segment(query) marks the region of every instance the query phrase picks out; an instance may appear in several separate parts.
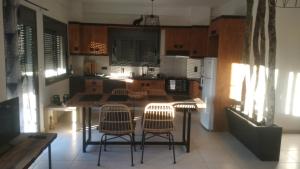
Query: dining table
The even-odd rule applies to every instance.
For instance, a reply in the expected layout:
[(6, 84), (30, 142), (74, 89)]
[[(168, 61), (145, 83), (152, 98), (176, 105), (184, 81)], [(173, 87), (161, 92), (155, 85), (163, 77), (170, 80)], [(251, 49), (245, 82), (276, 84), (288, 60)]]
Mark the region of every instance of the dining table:
[[(176, 110), (183, 113), (182, 126), (182, 139), (173, 143), (176, 145), (182, 145), (186, 148), (186, 152), (190, 152), (191, 128), (191, 117), (192, 113), (198, 112), (206, 107), (206, 105), (200, 98), (196, 98), (182, 97), (178, 100), (178, 96), (167, 95), (151, 96), (147, 96), (140, 98), (133, 98), (127, 95), (116, 95), (100, 93), (90, 93), (85, 92), (81, 93), (76, 94), (66, 102), (66, 106), (73, 106), (81, 109), (82, 115), (82, 151), (85, 152), (88, 145), (99, 145), (101, 141), (92, 141), (92, 107), (100, 107), (105, 104), (123, 104), (128, 106), (132, 111), (136, 111), (138, 109), (142, 110), (149, 103), (156, 103), (160, 102), (167, 103), (173, 105)], [(168, 141), (164, 142), (160, 141), (152, 141), (145, 144), (150, 145), (167, 145), (170, 143)], [(129, 144), (131, 143), (119, 141), (115, 141), (113, 142), (107, 142), (106, 145), (113, 144), (118, 144), (120, 145)], [(141, 144), (141, 141), (135, 141), (135, 144)]]

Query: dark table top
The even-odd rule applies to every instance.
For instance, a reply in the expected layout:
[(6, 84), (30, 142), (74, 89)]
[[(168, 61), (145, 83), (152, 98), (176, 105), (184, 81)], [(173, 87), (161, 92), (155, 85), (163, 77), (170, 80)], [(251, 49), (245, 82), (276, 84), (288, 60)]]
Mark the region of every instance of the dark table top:
[(153, 102), (165, 102), (171, 104), (180, 104), (178, 103), (194, 104), (199, 108), (205, 108), (206, 104), (199, 98), (195, 98), (191, 99), (190, 97), (186, 96), (174, 96), (168, 95), (156, 96), (158, 95), (152, 96), (147, 96), (143, 98), (139, 99), (129, 98), (131, 97), (126, 96), (122, 96), (118, 95), (114, 96), (110, 94), (98, 94), (102, 97), (100, 98), (92, 99), (87, 101), (83, 101), (79, 98), (86, 97), (87, 97), (92, 94), (96, 94), (98, 93), (79, 93), (72, 97), (66, 104), (67, 106), (84, 107), (96, 107), (100, 106), (104, 104), (124, 104), (129, 106), (140, 107), (145, 107), (148, 103)]
[(55, 133), (43, 133), (39, 134), (33, 133), (27, 133), (25, 134), (21, 134), (13, 140), (12, 140), (10, 149), (6, 152), (0, 156), (0, 168), (3, 169), (19, 169), (28, 168), (34, 161), (43, 151), (45, 149), (46, 149), (57, 136), (57, 134)]

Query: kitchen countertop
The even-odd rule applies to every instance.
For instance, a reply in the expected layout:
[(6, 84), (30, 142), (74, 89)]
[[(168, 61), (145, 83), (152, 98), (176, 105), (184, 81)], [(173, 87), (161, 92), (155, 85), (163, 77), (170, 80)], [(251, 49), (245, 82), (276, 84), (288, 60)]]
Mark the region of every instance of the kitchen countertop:
[[(192, 78), (194, 79), (183, 77), (148, 77), (139, 76), (131, 78), (128, 79), (139, 80), (166, 80), (170, 79), (179, 80), (183, 79), (192, 80), (199, 81), (199, 79), (196, 79)], [(107, 77), (101, 76), (89, 76), (85, 75), (83, 76), (77, 75), (79, 76), (74, 75), (76, 76), (70, 76), (73, 77), (81, 77), (87, 79), (92, 79), (107, 80), (118, 80), (116, 79), (111, 79)]]

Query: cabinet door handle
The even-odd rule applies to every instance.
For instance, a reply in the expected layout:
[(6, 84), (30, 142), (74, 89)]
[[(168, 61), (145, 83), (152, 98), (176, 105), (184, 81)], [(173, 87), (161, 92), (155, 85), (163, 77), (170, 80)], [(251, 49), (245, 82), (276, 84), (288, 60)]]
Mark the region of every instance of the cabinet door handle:
[(193, 50), (193, 54), (197, 54), (197, 50)]
[(178, 46), (177, 43), (176, 45), (175, 43), (174, 48), (176, 48), (177, 50)]
[(73, 48), (75, 49), (73, 50), (78, 51), (78, 47), (77, 46)]

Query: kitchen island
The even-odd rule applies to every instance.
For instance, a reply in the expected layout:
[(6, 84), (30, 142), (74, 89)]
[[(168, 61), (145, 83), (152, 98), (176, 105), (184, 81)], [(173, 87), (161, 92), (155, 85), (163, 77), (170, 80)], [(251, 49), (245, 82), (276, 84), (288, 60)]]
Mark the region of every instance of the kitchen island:
[[(190, 152), (190, 140), (191, 118), (191, 113), (196, 112), (200, 109), (202, 109), (206, 107), (205, 103), (199, 98), (189, 99), (187, 100), (175, 101), (172, 96), (168, 95), (160, 96), (148, 96), (144, 98), (140, 99), (134, 99), (127, 97), (116, 97), (119, 99), (110, 99), (113, 95), (109, 94), (93, 93), (78, 93), (67, 102), (67, 106), (74, 106), (82, 108), (82, 133), (83, 135), (82, 140), (82, 144), (83, 152), (86, 152), (86, 147), (89, 145), (97, 145), (101, 143), (98, 141), (92, 141), (92, 136), (91, 132), (92, 130), (91, 117), (92, 111), (90, 110), (94, 107), (99, 107), (104, 104), (113, 103), (124, 104), (128, 106), (133, 110), (137, 108), (143, 109), (148, 103), (153, 102), (162, 102), (167, 103), (172, 105), (179, 110), (184, 113), (183, 123), (182, 140), (180, 141), (175, 141), (175, 145), (182, 145), (186, 147), (186, 152)], [(154, 144), (152, 145), (161, 144), (169, 144), (169, 142), (147, 142), (147, 144)], [(109, 142), (106, 144), (129, 144), (126, 142)], [(142, 144), (139, 141), (135, 144)], [(85, 131), (87, 127), (88, 132)], [(85, 124), (88, 123), (88, 125)]]

